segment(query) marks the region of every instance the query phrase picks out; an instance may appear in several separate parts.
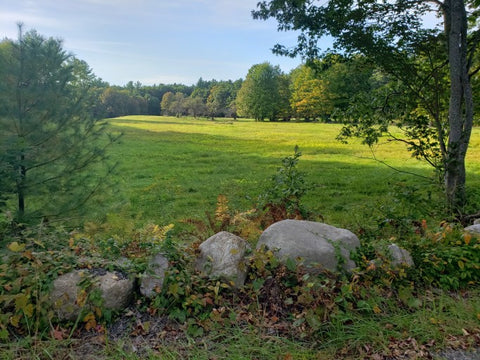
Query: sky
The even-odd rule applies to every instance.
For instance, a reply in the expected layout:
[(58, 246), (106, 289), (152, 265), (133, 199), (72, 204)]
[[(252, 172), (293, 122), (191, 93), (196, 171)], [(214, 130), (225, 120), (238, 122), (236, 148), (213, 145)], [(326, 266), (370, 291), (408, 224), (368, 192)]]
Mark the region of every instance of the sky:
[(255, 9), (258, 0), (0, 0), (0, 38), (18, 39), (17, 23), (22, 21), (25, 30), (34, 29), (43, 36), (63, 39), (64, 48), (78, 58), (87, 62), (97, 76), (113, 85), (124, 85), (130, 81), (138, 81), (145, 85), (178, 83), (188, 85), (195, 84), (200, 77), (206, 80), (236, 80), (245, 77), (251, 66), (267, 61), (287, 72), (301, 64), (301, 58), (293, 59), (272, 54), (271, 49), (277, 42), (292, 47), (296, 42), (296, 34), (291, 32), (278, 32), (275, 20), (266, 21), (254, 20), (251, 15), (251, 10)]

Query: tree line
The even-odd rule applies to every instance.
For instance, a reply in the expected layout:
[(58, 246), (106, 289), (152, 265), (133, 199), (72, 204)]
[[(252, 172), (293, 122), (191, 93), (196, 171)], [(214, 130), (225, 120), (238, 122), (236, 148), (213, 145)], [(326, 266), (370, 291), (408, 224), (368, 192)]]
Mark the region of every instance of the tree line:
[(345, 111), (359, 95), (374, 91), (390, 82), (388, 76), (362, 56), (347, 56), (331, 53), (319, 59), (300, 65), (289, 73), (284, 73), (279, 67), (266, 62), (254, 65), (249, 69), (245, 79), (221, 81), (199, 79), (195, 85), (172, 84), (146, 85), (131, 81), (124, 86), (111, 86), (99, 79), (92, 83), (91, 91), (95, 93), (96, 101), (95, 107), (97, 116), (106, 118), (130, 115), (157, 115), (207, 117), (211, 118), (222, 117), (236, 118), (240, 117), (253, 118), (260, 121), (287, 121), (292, 119), (308, 121), (339, 121), (333, 116), (340, 111)]

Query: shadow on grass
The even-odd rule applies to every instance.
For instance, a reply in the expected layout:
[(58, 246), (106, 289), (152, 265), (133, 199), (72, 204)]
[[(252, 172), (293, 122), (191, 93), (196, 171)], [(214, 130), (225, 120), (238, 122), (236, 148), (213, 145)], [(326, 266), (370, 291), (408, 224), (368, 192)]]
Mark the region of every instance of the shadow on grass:
[[(408, 160), (408, 167), (403, 153), (402, 158), (392, 157), (388, 161), (397, 169), (394, 170), (371, 159), (356, 157), (359, 147), (335, 146), (316, 146), (309, 143), (302, 143), (302, 136), (271, 142), (264, 139), (243, 139), (220, 134), (211, 134), (170, 131), (153, 132), (136, 128), (126, 128), (122, 143), (116, 146), (111, 156), (119, 162), (119, 174), (122, 185), (119, 189), (119, 198), (127, 199), (131, 205), (131, 212), (161, 224), (176, 223), (185, 218), (197, 217), (204, 218), (205, 212), (214, 213), (217, 195), (222, 194), (228, 198), (232, 209), (243, 211), (250, 209), (255, 200), (270, 183), (272, 177), (280, 166), (282, 159), (293, 154), (293, 146), (297, 144), (303, 154), (297, 168), (304, 173), (308, 182), (316, 184), (303, 201), (313, 210), (338, 225), (358, 222), (358, 214), (353, 213), (358, 209), (373, 207), (392, 202), (392, 193), (398, 189), (409, 191), (414, 188), (427, 191), (434, 173), (431, 169), (413, 160)], [(480, 186), (480, 175), (469, 173), (468, 182), (471, 187)], [(422, 177), (410, 175), (417, 174)]]

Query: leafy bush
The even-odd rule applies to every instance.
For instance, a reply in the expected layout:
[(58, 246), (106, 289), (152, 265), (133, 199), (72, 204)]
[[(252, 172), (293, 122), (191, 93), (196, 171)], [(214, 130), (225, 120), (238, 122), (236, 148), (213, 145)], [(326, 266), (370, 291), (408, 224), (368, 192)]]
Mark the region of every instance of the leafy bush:
[(306, 218), (310, 215), (300, 202), (302, 198), (312, 186), (306, 182), (304, 174), (297, 167), (299, 160), (302, 154), (299, 150), (298, 146), (295, 147), (293, 156), (285, 157), (282, 161), (282, 166), (278, 168), (276, 174), (272, 176), (270, 182), (267, 186), (265, 192), (259, 196), (259, 208), (266, 210), (271, 217), (273, 222), (289, 218)]
[(478, 237), (469, 233), (465, 232), (460, 228), (444, 222), (439, 230), (435, 231), (427, 231), (426, 235), (420, 238), (412, 244), (412, 256), (419, 269), (419, 274), (420, 278), (425, 284), (436, 286), (447, 289), (455, 289), (464, 288), (480, 282), (480, 243)]
[(48, 296), (52, 282), (59, 274), (68, 272), (75, 266), (78, 255), (81, 251), (79, 244), (75, 243), (68, 233), (61, 229), (51, 230), (47, 233), (45, 227), (41, 226), (36, 229), (27, 229), (22, 232), (19, 237), (12, 238), (4, 251), (0, 252), (2, 263), (0, 267), (0, 339), (7, 339), (10, 331), (15, 333), (31, 335), (48, 331), (53, 317), (53, 311), (50, 306)]
[(387, 202), (380, 204), (374, 216), (377, 222), (377, 228), (373, 231), (378, 235), (384, 236), (391, 235), (402, 238), (408, 238), (422, 232), (421, 225), (423, 219), (435, 218), (444, 215), (444, 208), (440, 199), (440, 188), (435, 184), (428, 183), (421, 185), (413, 185), (402, 182), (393, 184), (389, 199)]
[[(162, 227), (152, 224), (147, 224), (143, 228), (124, 234), (104, 239), (98, 236), (90, 237), (87, 233), (68, 232), (61, 228), (51, 228), (43, 224), (35, 228), (27, 228), (9, 235), (6, 240), (6, 247), (0, 251), (0, 339), (6, 340), (13, 333), (24, 335), (45, 335), (57, 331), (54, 327), (56, 321), (49, 296), (53, 281), (60, 275), (67, 273), (77, 268), (105, 268), (116, 271), (121, 266), (112, 261), (122, 256), (132, 259), (132, 270), (139, 272), (145, 268), (148, 253), (160, 251), (166, 237), (172, 226), (170, 225)], [(81, 283), (82, 290), (77, 301), (84, 309), (75, 324), (71, 324), (75, 329), (80, 321), (87, 330), (96, 327), (99, 320), (107, 322), (111, 320), (112, 313), (103, 309), (101, 296), (88, 275)]]

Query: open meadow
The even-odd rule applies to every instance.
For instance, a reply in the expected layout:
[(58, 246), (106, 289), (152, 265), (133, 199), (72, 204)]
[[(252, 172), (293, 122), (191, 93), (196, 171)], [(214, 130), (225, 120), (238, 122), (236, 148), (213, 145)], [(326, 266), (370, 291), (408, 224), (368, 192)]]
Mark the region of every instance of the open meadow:
[[(113, 128), (124, 133), (123, 140), (112, 149), (112, 159), (118, 163), (115, 201), (108, 200), (110, 219), (120, 217), (164, 225), (172, 223), (176, 226), (186, 219), (205, 219), (205, 212), (214, 213), (218, 194), (226, 195), (231, 208), (237, 211), (245, 211), (252, 208), (258, 196), (262, 193), (284, 158), (293, 154), (296, 145), (302, 153), (298, 166), (313, 187), (304, 197), (304, 205), (313, 213), (322, 216), (326, 223), (355, 230), (366, 226), (391, 212), (413, 212), (419, 216), (436, 213), (435, 209), (417, 209), (414, 198), (418, 197), (418, 207), (426, 206), (420, 199), (428, 200), (432, 182), (426, 178), (434, 179), (433, 169), (424, 163), (412, 158), (403, 144), (385, 141), (377, 146), (374, 154), (356, 138), (346, 145), (336, 140), (341, 126), (337, 124), (281, 122), (275, 123), (244, 120), (223, 120), (211, 121), (203, 119), (145, 116), (129, 116), (108, 120)], [(467, 184), (473, 192), (480, 186), (480, 129), (474, 129), (467, 160), (468, 170)], [(432, 194), (431, 206), (435, 206), (435, 196), (440, 194)], [(415, 210), (406, 209), (407, 204)]]

